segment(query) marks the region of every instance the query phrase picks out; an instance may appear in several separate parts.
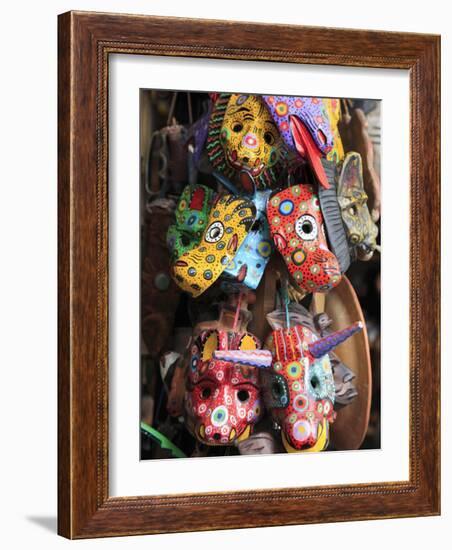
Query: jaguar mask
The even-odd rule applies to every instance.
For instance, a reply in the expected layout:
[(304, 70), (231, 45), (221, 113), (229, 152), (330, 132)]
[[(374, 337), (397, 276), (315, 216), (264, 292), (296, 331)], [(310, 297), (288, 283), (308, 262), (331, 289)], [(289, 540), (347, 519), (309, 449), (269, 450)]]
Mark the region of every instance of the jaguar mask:
[(283, 257), (292, 278), (303, 293), (320, 292), (326, 292), (338, 285), (341, 279), (341, 272), (337, 258), (329, 249), (326, 241), (323, 218), (320, 208), (318, 198), (311, 184), (300, 184), (288, 188), (271, 197), (267, 206), (267, 215), (271, 233), (275, 246)]
[(199, 441), (208, 445), (230, 445), (247, 439), (252, 432), (254, 424), (262, 417), (262, 410), (258, 372), (261, 367), (268, 368), (271, 363), (271, 354), (266, 350), (260, 350), (260, 343), (251, 333), (220, 330), (208, 330), (201, 333), (193, 343), (190, 352), (185, 400), (186, 422), (188, 428)]
[(217, 197), (211, 209), (205, 228), (198, 245), (183, 254), (173, 263), (172, 274), (175, 281), (183, 290), (195, 297), (199, 296), (213, 284), (220, 276), (233, 259), (249, 232), (256, 218), (256, 208), (252, 200), (232, 195), (224, 195)]
[(206, 148), (210, 162), (215, 169), (230, 178), (234, 178), (239, 180), (245, 192), (251, 193), (256, 189), (262, 189), (274, 187), (282, 170), (287, 153), (277, 127), (264, 101), (261, 96), (237, 94), (220, 94), (212, 111)]
[(260, 369), (264, 405), (269, 409), (276, 424), (280, 426), (283, 446), (287, 452), (314, 451), (321, 451), (327, 448), (329, 441), (329, 426), (335, 419), (334, 405), (335, 399), (335, 387), (331, 364), (328, 354), (339, 344), (361, 329), (363, 324), (358, 322), (345, 329), (334, 333), (319, 339), (313, 331), (300, 325), (289, 328), (275, 330), (267, 340), (266, 346), (271, 352), (274, 359), (270, 370)]
[(352, 256), (356, 256), (358, 259), (366, 261), (372, 257), (374, 252), (378, 247), (377, 243), (378, 229), (370, 214), (367, 203), (367, 195), (364, 189), (362, 163), (361, 157), (358, 153), (352, 152), (347, 154), (344, 160), (338, 184), (337, 194), (343, 221), (346, 229), (347, 237)]

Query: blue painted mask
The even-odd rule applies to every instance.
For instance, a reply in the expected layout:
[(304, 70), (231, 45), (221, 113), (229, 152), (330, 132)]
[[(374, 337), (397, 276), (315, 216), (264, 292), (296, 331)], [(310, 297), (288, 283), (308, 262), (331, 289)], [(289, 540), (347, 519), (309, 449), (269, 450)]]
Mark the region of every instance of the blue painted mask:
[(226, 283), (240, 283), (251, 289), (256, 289), (264, 273), (267, 264), (273, 251), (273, 247), (266, 215), (266, 204), (271, 191), (257, 191), (252, 199), (257, 211), (257, 218), (250, 231), (234, 257), (228, 265), (223, 275)]

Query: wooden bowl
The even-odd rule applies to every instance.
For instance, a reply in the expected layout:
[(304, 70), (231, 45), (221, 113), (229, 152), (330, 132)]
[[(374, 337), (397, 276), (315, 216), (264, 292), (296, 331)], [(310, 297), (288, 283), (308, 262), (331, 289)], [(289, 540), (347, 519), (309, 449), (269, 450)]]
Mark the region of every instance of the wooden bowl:
[(354, 450), (359, 449), (365, 437), (369, 421), (371, 403), (372, 383), (370, 353), (367, 332), (364, 316), (357, 296), (348, 278), (344, 275), (341, 283), (327, 294), (314, 294), (311, 306), (312, 314), (326, 312), (333, 322), (329, 329), (333, 331), (342, 329), (357, 321), (362, 321), (364, 329), (335, 348), (335, 353), (345, 365), (351, 369), (356, 376), (354, 381), (358, 394), (352, 403), (338, 410), (336, 420), (330, 427), (330, 441), (336, 450)]

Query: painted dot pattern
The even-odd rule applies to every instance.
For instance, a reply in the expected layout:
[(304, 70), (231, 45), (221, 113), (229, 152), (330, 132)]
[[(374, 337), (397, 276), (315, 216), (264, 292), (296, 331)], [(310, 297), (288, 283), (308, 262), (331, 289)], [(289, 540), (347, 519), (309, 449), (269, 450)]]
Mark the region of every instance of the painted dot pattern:
[[(264, 400), (277, 424), (281, 426), (285, 438), (290, 446), (296, 450), (306, 450), (316, 445), (318, 436), (328, 423), (334, 421), (335, 414), (333, 409), (334, 401), (334, 382), (331, 364), (328, 355), (316, 360), (309, 352), (309, 344), (317, 340), (316, 334), (306, 327), (300, 325), (287, 329), (276, 329), (267, 340), (265, 347), (271, 351), (273, 356), (273, 361), (270, 373), (261, 376), (264, 386)], [(280, 395), (281, 391), (276, 384), (286, 387), (288, 400), (287, 405), (282, 405), (270, 391), (275, 391)]]
[(233, 259), (244, 242), (256, 218), (256, 205), (249, 199), (232, 195), (225, 195), (217, 198), (217, 201), (213, 207), (199, 244), (183, 254), (172, 264), (172, 274), (174, 279), (179, 286), (194, 297), (199, 296), (216, 281), (225, 270), (227, 265)]
[(303, 292), (326, 292), (340, 283), (341, 275), (338, 260), (328, 247), (324, 232), (321, 229), (323, 225), (323, 217), (320, 210), (314, 206), (313, 198), (317, 198), (311, 185), (305, 184), (299, 184), (292, 187), (285, 189), (274, 196), (267, 202), (267, 216), (270, 223), (270, 230), (275, 246), (284, 259), (290, 274), (297, 285)]
[[(188, 369), (187, 389), (185, 397), (185, 409), (188, 415), (187, 426), (200, 441), (209, 445), (232, 445), (237, 438), (246, 438), (251, 434), (254, 424), (259, 421), (263, 413), (261, 402), (258, 369), (252, 368), (244, 369), (239, 365), (215, 358), (214, 351), (231, 350), (248, 351), (259, 350), (261, 346), (259, 341), (252, 333), (214, 330), (202, 331), (190, 348), (190, 369)], [(242, 398), (245, 393), (246, 399)]]
[(176, 209), (175, 218), (175, 223), (169, 226), (167, 234), (167, 244), (171, 254), (173, 261), (176, 260), (186, 252), (192, 249), (200, 243), (208, 218), (210, 209), (215, 197), (214, 192), (208, 187), (201, 185), (187, 185), (182, 192)]
[(283, 139), (287, 146), (293, 151), (295, 151), (295, 146), (290, 129), (290, 124), (289, 117), (294, 116), (298, 117), (308, 129), (314, 141), (322, 153), (326, 154), (331, 150), (334, 144), (334, 136), (330, 123), (330, 119), (328, 111), (330, 99), (306, 97), (274, 96), (264, 96), (264, 99), (281, 133)]

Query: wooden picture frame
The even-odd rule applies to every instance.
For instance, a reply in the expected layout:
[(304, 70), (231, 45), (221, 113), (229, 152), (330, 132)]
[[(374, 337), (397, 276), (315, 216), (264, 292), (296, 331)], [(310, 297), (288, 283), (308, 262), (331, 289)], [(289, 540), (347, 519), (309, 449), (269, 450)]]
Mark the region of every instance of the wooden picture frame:
[[(69, 538), (79, 538), (234, 528), (433, 515), (440, 514), (440, 184), (440, 37), (431, 35), (259, 24), (113, 14), (70, 12), (59, 16), (58, 191), (59, 224), (58, 269), (59, 314), (58, 321), (58, 461), (58, 533)], [(410, 351), (410, 444), (408, 481), (202, 494), (189, 494), (143, 497), (110, 497), (108, 489), (108, 158), (108, 77), (109, 55), (116, 53), (270, 61), (291, 63), (405, 69), (410, 73)]]

